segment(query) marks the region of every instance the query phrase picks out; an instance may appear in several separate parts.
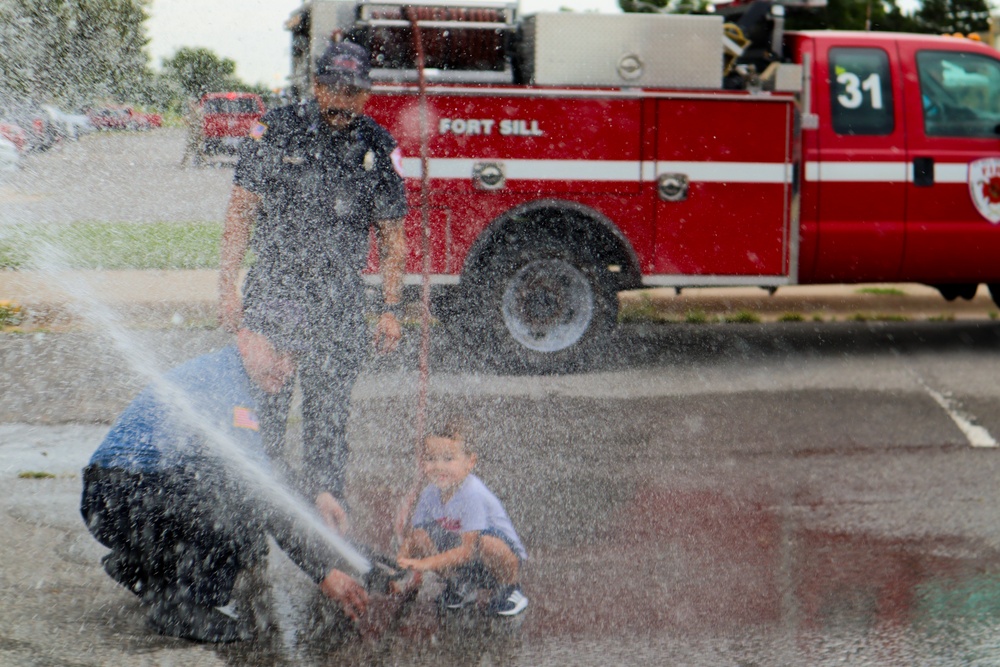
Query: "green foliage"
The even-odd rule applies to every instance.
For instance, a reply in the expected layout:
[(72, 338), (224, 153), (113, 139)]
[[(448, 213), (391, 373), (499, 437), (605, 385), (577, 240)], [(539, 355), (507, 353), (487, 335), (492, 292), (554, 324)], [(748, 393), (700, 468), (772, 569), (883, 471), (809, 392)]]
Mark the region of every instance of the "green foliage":
[(619, 7), (626, 13), (665, 13), (682, 14), (705, 13), (711, 3), (707, 0), (618, 0)]
[(705, 312), (699, 309), (693, 309), (695, 310), (690, 310), (685, 313), (684, 322), (692, 324), (702, 324), (708, 322), (708, 317)]
[(735, 313), (729, 314), (724, 317), (724, 321), (728, 323), (758, 323), (761, 321), (759, 315), (747, 310), (740, 310)]
[(897, 314), (873, 313), (868, 313), (858, 312), (847, 318), (847, 320), (857, 322), (908, 322), (910, 318), (905, 315)]
[[(862, 30), (869, 28), (876, 31), (935, 32), (914, 16), (903, 14), (895, 0), (828, 0), (827, 7), (808, 10), (786, 9), (786, 29), (793, 30), (818, 29)], [(711, 3), (706, 0), (617, 0), (620, 7), (625, 13), (706, 13)], [(985, 0), (929, 0), (940, 2), (985, 2)]]
[(33, 226), (14, 229), (8, 228), (0, 239), (0, 268), (29, 268), (40, 244), (51, 244), (64, 252), (69, 269), (201, 269), (218, 267), (222, 226), (218, 223), (125, 223), (89, 222), (54, 226)]
[(0, 0), (0, 97), (14, 103), (36, 103), (50, 100), (73, 107), (104, 98), (131, 101), (138, 99), (151, 75), (147, 66), (148, 58), (144, 52), (147, 41), (143, 25), (149, 0)]
[(163, 60), (164, 71), (179, 84), (182, 91), (189, 97), (198, 98), (208, 92), (232, 90), (241, 84), (235, 77), (236, 62), (228, 58), (221, 58), (207, 48), (182, 47), (175, 52), (174, 56)]
[(109, 102), (149, 106), (159, 110), (182, 112), (185, 98), (196, 97), (209, 90), (250, 90), (261, 93), (260, 86), (248, 86), (234, 77), (236, 63), (202, 48), (182, 48), (164, 62), (165, 71), (161, 74), (152, 72), (145, 48), (148, 42), (144, 25), (151, 0), (0, 0), (0, 101), (11, 107), (53, 102), (68, 109), (102, 105)]
[(21, 306), (15, 302), (8, 300), (0, 300), (0, 327), (9, 326), (15, 326), (21, 323), (23, 319), (23, 310)]
[(187, 113), (187, 100), (200, 98), (205, 92), (240, 91), (257, 93), (267, 100), (273, 93), (265, 86), (248, 84), (235, 77), (236, 62), (227, 58), (221, 58), (209, 49), (202, 48), (180, 47), (171, 58), (163, 59), (163, 72), (152, 79), (149, 87), (151, 99), (154, 105), (165, 111), (180, 115)]
[(807, 12), (788, 11), (785, 27), (790, 30), (815, 29), (864, 30), (869, 23), (872, 31), (916, 32), (938, 34), (985, 32), (989, 30), (989, 7), (985, 0), (924, 0), (914, 15), (904, 14), (895, 0), (828, 0), (827, 7)]
[(637, 322), (654, 320), (658, 318), (657, 308), (647, 292), (641, 292), (637, 300), (631, 301), (624, 301), (621, 305), (619, 311), (619, 322)]
[(906, 294), (904, 291), (897, 288), (888, 288), (870, 287), (868, 288), (862, 288), (855, 290), (859, 294), (867, 294), (881, 296), (905, 296)]
[(914, 17), (903, 14), (895, 0), (829, 0), (825, 8), (808, 11), (788, 11), (785, 27), (790, 30), (821, 29), (854, 30), (865, 30), (868, 25), (874, 31), (922, 32), (920, 24)]
[(958, 32), (964, 34), (975, 32), (985, 32), (989, 30), (989, 8), (985, 0), (924, 0), (921, 7), (916, 13), (916, 18), (919, 22), (924, 32), (941, 34)]

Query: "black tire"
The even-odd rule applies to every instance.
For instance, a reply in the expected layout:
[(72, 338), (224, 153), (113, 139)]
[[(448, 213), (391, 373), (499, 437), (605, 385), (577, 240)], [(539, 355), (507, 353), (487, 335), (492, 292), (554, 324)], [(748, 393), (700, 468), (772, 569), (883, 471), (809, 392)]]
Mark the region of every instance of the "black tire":
[(989, 283), (988, 288), (992, 299), (997, 306), (1000, 307), (1000, 283)]
[(617, 293), (612, 282), (601, 279), (598, 263), (583, 250), (571, 248), (558, 241), (543, 239), (520, 249), (505, 249), (493, 256), (478, 280), (473, 280), (463, 299), (465, 314), (457, 319), (465, 322), (466, 342), (480, 348), (481, 356), (500, 369), (515, 372), (548, 373), (578, 370), (584, 366), (613, 330), (617, 321), (618, 307)]
[(939, 291), (944, 299), (950, 302), (955, 300), (960, 297), (965, 300), (970, 300), (974, 298), (978, 290), (978, 283), (959, 283), (953, 284), (934, 285)]

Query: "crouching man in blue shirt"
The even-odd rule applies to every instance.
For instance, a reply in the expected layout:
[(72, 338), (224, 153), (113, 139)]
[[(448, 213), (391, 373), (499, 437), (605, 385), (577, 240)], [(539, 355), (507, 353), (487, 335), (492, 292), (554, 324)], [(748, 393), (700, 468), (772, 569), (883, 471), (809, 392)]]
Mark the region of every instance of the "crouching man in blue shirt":
[(296, 370), (290, 352), (281, 350), (280, 339), (243, 329), (237, 333), (237, 344), (186, 362), (140, 393), (117, 420), (83, 471), (82, 515), (93, 537), (112, 550), (102, 560), (106, 573), (149, 605), (148, 625), (160, 634), (208, 642), (224, 642), (250, 638), (254, 625), (233, 611), (230, 599), (237, 573), (265, 561), (268, 534), (310, 578), (355, 621), (366, 612), (368, 597), (365, 589), (343, 570), (345, 559), (316, 523), (300, 520), (283, 503), (272, 501), (248, 475), (237, 472), (247, 462), (269, 469), (259, 434), (255, 408), (263, 393), (277, 393)]

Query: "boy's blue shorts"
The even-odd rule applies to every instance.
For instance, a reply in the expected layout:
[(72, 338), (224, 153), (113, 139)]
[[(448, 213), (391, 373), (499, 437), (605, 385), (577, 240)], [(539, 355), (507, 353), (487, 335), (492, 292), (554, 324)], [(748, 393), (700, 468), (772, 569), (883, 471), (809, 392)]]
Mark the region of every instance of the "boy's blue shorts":
[[(415, 527), (427, 532), (432, 542), (440, 553), (441, 552), (456, 548), (461, 545), (461, 538), (460, 533), (445, 530), (435, 522), (428, 522)], [(509, 547), (512, 552), (518, 559), (519, 563), (523, 561), (513, 542), (508, 536), (493, 528), (488, 528), (480, 532), (480, 536), (488, 536), (500, 539)]]

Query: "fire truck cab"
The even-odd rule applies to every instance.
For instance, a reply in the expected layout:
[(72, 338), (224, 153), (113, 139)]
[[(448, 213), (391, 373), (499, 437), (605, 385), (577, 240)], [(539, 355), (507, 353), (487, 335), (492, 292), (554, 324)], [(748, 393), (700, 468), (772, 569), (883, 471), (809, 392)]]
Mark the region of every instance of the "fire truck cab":
[[(371, 49), (376, 83), (367, 112), (391, 131), (401, 146), (412, 211), (406, 222), (410, 250), (408, 283), (417, 284), (422, 266), (422, 219), (428, 222), (430, 271), (438, 316), (460, 322), (500, 358), (536, 370), (561, 368), (580, 358), (617, 323), (617, 292), (649, 286), (758, 286), (771, 289), (790, 284), (890, 281), (935, 284), (946, 298), (972, 297), (979, 283), (988, 283), (995, 300), (1000, 293), (1000, 99), (1000, 60), (996, 51), (971, 40), (915, 35), (826, 31), (783, 33), (781, 4), (752, 4), (753, 24), (720, 16), (545, 14), (517, 17), (514, 4), (490, 2), (424, 5), (337, 1), (306, 3), (289, 23), (302, 91), (312, 58), (330, 37), (354, 39)], [(413, 33), (420, 32), (424, 86)]]
[[(1000, 62), (996, 51), (969, 40), (921, 35), (819, 32), (787, 35), (786, 40), (796, 57), (812, 61), (811, 106), (803, 120), (803, 179), (799, 282), (913, 281), (938, 286), (946, 297), (972, 296), (981, 281), (996, 286), (1000, 212), (1000, 133)], [(995, 286), (991, 288), (994, 298), (1000, 297)]]

